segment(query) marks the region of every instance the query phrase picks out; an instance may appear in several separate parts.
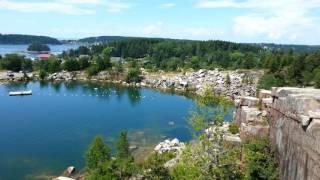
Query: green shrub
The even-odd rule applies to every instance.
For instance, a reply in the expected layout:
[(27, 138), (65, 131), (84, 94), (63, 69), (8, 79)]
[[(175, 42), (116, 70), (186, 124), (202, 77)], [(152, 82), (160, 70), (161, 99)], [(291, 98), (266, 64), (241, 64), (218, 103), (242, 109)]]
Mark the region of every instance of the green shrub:
[(168, 169), (164, 167), (164, 164), (171, 159), (173, 159), (176, 155), (173, 153), (165, 153), (161, 154), (157, 153), (152, 153), (144, 163), (143, 166), (144, 169), (150, 169), (144, 173), (144, 176), (148, 179), (152, 179), (165, 180), (170, 179), (169, 169), (168, 171)]
[(63, 65), (64, 69), (68, 71), (75, 71), (80, 70), (80, 66), (78, 61), (74, 59), (69, 59), (65, 61)]
[(49, 74), (44, 70), (40, 70), (39, 75), (39, 76), (41, 80), (45, 79), (45, 77)]
[(91, 76), (97, 75), (99, 72), (98, 66), (94, 64), (90, 66), (87, 70), (88, 75)]
[(238, 134), (240, 130), (239, 125), (238, 125), (235, 123), (231, 123), (229, 127), (229, 129), (230, 133), (234, 134)]
[(315, 85), (316, 88), (320, 88), (320, 72), (317, 72), (315, 75), (314, 79)]
[(141, 76), (140, 78), (141, 73), (140, 69), (136, 68), (130, 68), (128, 71), (127, 75), (126, 76), (126, 82), (130, 83), (135, 82), (140, 82), (141, 80)]
[(259, 80), (258, 87), (260, 89), (271, 89), (271, 87), (276, 87), (281, 85), (281, 83), (279, 79), (274, 76), (276, 75), (272, 74), (267, 74), (263, 75)]
[(270, 142), (268, 138), (253, 138), (244, 143), (244, 148), (243, 153), (245, 161), (244, 164), (245, 164), (244, 175), (245, 173), (245, 178), (249, 180), (259, 179), (264, 180), (278, 180), (279, 178), (279, 174), (277, 162), (274, 156), (274, 153), (271, 151)]
[(31, 60), (27, 59), (26, 59), (22, 56), (20, 56), (16, 54), (6, 54), (5, 57), (1, 59), (0, 63), (0, 67), (3, 69), (9, 70), (17, 72), (22, 71), (28, 71), (32, 70), (32, 64)]

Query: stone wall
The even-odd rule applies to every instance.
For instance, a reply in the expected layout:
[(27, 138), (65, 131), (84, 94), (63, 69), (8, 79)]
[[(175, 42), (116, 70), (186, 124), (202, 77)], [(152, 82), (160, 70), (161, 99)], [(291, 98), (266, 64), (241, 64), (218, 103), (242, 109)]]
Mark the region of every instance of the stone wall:
[[(237, 107), (234, 118), (235, 122), (241, 126), (241, 133), (243, 138), (249, 135), (269, 135), (271, 142), (273, 148), (279, 161), (281, 179), (290, 180), (320, 180), (320, 90), (308, 88), (291, 88), (285, 87), (283, 88), (275, 88), (271, 91), (260, 91), (259, 98), (248, 98), (244, 97), (236, 102)], [(257, 125), (263, 118), (264, 116), (268, 123), (263, 128), (259, 126), (264, 124)], [(264, 132), (264, 128), (268, 128), (268, 133)]]

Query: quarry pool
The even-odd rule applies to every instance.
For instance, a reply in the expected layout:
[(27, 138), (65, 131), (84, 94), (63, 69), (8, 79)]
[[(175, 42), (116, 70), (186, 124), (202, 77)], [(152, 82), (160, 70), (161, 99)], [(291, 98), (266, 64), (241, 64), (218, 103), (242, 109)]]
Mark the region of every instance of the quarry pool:
[[(67, 83), (29, 82), (27, 83), (13, 83), (5, 85), (0, 85), (0, 110), (1, 114), (0, 123), (0, 179), (31, 179), (45, 177), (49, 175), (60, 175), (67, 167), (72, 165), (79, 169), (84, 168), (84, 154), (88, 146), (96, 135), (103, 135), (107, 142), (112, 144), (121, 130), (128, 130), (130, 143), (137, 146), (142, 152), (145, 147), (151, 147), (166, 138), (177, 138), (182, 141), (189, 141), (192, 137), (187, 120), (190, 110), (194, 108), (195, 104), (193, 100), (185, 96), (142, 88), (124, 87), (110, 84), (73, 82)], [(33, 90), (33, 96), (23, 96), (9, 97), (8, 92), (18, 90)]]

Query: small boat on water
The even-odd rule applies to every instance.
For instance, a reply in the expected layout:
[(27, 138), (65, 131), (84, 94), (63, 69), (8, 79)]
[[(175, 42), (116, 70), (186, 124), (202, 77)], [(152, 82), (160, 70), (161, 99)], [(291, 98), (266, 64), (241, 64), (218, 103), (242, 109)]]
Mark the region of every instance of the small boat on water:
[(32, 95), (32, 91), (30, 90), (28, 91), (23, 91), (9, 92), (9, 96), (21, 96)]

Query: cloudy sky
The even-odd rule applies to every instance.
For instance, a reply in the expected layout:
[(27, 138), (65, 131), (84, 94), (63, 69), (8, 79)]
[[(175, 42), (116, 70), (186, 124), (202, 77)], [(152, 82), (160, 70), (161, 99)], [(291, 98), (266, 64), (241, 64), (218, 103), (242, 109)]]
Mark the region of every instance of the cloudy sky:
[(177, 38), (185, 39), (214, 40), (219, 39), (240, 42), (266, 42), (283, 43), (306, 44), (320, 44), (320, 0), (0, 0), (0, 33), (5, 34), (12, 33), (42, 35), (47, 35), (59, 38), (78, 38), (90, 36), (109, 35)]

